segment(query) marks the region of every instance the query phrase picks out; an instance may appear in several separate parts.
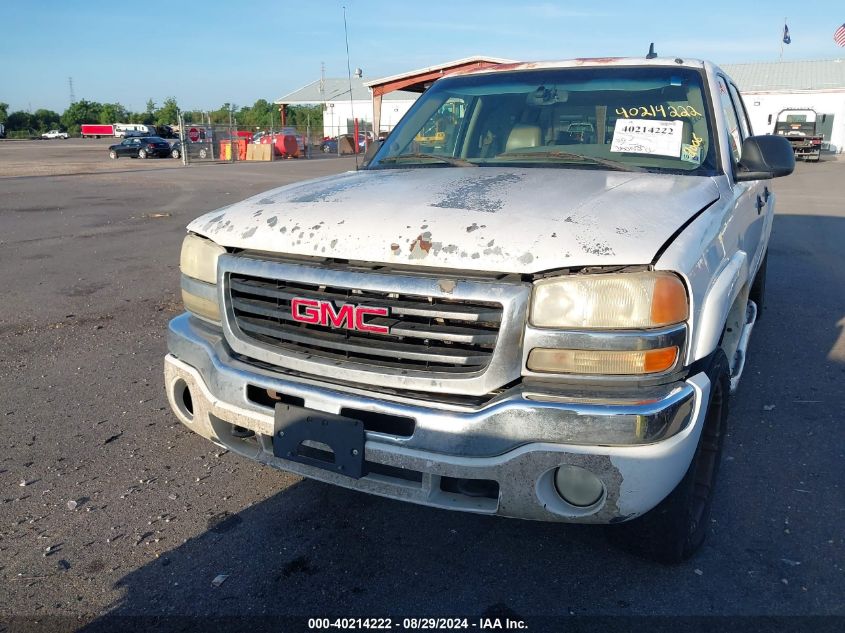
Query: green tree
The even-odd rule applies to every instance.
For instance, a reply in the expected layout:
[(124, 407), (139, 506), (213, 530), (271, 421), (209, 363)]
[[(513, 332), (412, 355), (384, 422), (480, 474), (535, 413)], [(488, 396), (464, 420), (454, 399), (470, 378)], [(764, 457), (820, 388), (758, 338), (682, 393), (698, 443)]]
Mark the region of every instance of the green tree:
[(62, 124), (69, 128), (73, 125), (80, 125), (86, 123), (98, 123), (101, 110), (102, 110), (102, 104), (95, 102), (91, 102), (84, 99), (73, 103), (69, 106), (61, 116), (61, 120)]
[(234, 107), (228, 102), (223, 104), (220, 108), (209, 112), (211, 122), (215, 124), (228, 124), (230, 120), (230, 116), (234, 116)]
[(287, 109), (287, 124), (296, 128), (304, 132), (308, 126), (313, 133), (316, 129), (322, 136), (323, 124), (323, 112), (321, 104), (313, 106), (289, 106)]
[(155, 123), (158, 125), (175, 125), (178, 121), (179, 108), (175, 97), (169, 97), (164, 100), (163, 106), (155, 111)]
[(269, 128), (274, 121), (278, 128), (278, 115), (275, 106), (264, 99), (259, 99), (254, 103), (252, 107), (244, 107), (239, 110), (237, 117), (238, 125), (241, 127), (254, 128), (258, 127)]
[(104, 124), (109, 124), (120, 123), (128, 120), (129, 114), (125, 107), (119, 103), (103, 103), (99, 115), (99, 123)]
[(38, 109), (31, 117), (31, 121), (32, 127), (41, 133), (53, 129), (58, 129), (61, 125), (60, 115), (54, 111), (46, 109)]
[(16, 111), (8, 114), (5, 126), (11, 131), (27, 131), (33, 129), (33, 124), (32, 115), (25, 111)]
[(7, 120), (8, 116), (8, 112), (9, 104), (0, 101), (0, 123), (5, 124)]
[(78, 135), (81, 124), (92, 123), (98, 123), (102, 107), (101, 103), (88, 101), (84, 99), (73, 103), (69, 106), (61, 116), (61, 123), (70, 135)]
[(129, 113), (128, 118), (130, 123), (135, 123), (148, 125), (152, 125), (154, 121), (154, 117), (152, 113), (146, 112), (134, 113)]

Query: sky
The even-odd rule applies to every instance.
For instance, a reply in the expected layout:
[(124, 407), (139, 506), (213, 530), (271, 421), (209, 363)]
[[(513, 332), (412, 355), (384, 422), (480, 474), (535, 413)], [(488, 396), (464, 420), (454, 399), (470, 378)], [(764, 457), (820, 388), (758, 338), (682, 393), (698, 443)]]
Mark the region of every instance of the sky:
[(76, 99), (120, 103), (132, 111), (144, 110), (148, 98), (160, 105), (165, 98), (174, 95), (182, 109), (215, 109), (224, 103), (251, 105), (260, 98), (270, 101), (319, 79), (323, 62), (327, 77), (346, 77), (347, 63), (344, 30), (344, 5), (348, 24), (350, 67), (363, 69), (365, 81), (478, 54), (524, 61), (600, 56), (644, 56), (653, 41), (660, 56), (703, 58), (722, 64), (779, 60), (784, 21), (788, 24), (792, 42), (783, 46), (783, 61), (845, 58), (845, 49), (834, 44), (833, 32), (845, 22), (844, 0), (771, 0), (765, 3), (746, 0), (545, 1), (393, 0), (259, 0), (184, 2), (148, 0), (142, 3), (119, 3), (94, 0), (3, 0), (0, 46), (0, 102), (10, 103), (9, 111), (45, 108), (61, 112), (70, 104), (70, 77)]

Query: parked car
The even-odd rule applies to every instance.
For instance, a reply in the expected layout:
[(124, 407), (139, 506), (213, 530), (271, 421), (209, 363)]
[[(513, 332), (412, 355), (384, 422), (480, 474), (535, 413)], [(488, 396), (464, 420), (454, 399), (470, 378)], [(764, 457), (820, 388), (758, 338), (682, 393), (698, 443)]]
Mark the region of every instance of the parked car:
[[(188, 157), (195, 158), (206, 159), (212, 156), (211, 146), (211, 142), (202, 140), (196, 142), (186, 141), (186, 146), (188, 149)], [(170, 156), (175, 159), (180, 159), (183, 153), (183, 146), (181, 141), (177, 140), (171, 147), (170, 152)]]
[(168, 125), (160, 125), (155, 127), (159, 137), (167, 139), (178, 138), (178, 134), (174, 131), (172, 127)]
[[(321, 151), (325, 153), (332, 153), (336, 154), (338, 151), (338, 139), (340, 138), (352, 140), (353, 136), (352, 134), (345, 134), (338, 137), (328, 139), (323, 141), (321, 145)], [(358, 135), (358, 141), (359, 151), (363, 153), (367, 147), (367, 143), (368, 137), (362, 133)]]
[[(751, 333), (765, 300), (767, 249), (775, 213), (775, 178), (794, 171), (794, 152), (782, 135), (754, 136), (737, 86), (717, 65), (695, 59), (599, 59), (511, 65), (440, 78), (421, 97), (362, 170), (280, 187), (206, 214), (188, 225), (181, 256), (181, 286), (186, 312), (169, 324), (164, 383), (172, 410), (188, 429), (246, 459), (347, 488), (438, 508), (553, 522), (613, 524), (607, 532), (644, 556), (675, 563), (695, 554), (712, 528), (710, 513), (728, 421), (729, 398), (743, 376)], [(422, 152), (416, 139), (446, 112), (450, 124), (439, 153)]]
[(109, 146), (109, 155), (111, 159), (115, 160), (122, 156), (145, 159), (151, 157), (168, 157), (172, 151), (169, 143), (160, 137), (148, 136), (146, 137), (135, 137), (125, 138), (121, 143)]
[(68, 133), (59, 131), (54, 129), (40, 135), (42, 139), (62, 139), (64, 140), (69, 138)]

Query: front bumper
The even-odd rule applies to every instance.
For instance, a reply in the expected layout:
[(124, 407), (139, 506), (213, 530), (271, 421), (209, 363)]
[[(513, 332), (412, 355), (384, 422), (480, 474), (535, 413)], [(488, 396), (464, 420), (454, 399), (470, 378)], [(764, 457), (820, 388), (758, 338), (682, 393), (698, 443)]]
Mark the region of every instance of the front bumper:
[[(472, 406), (368, 391), (363, 387), (339, 386), (264, 369), (232, 358), (220, 332), (185, 314), (170, 322), (168, 342), (170, 353), (165, 359), (165, 381), (171, 408), (188, 428), (230, 450), (269, 465), (315, 479), (383, 496), (438, 507), (537, 520), (597, 523), (609, 523), (633, 518), (653, 508), (678, 484), (692, 460), (703, 422), (710, 384), (704, 373), (666, 387), (600, 396), (550, 388), (517, 386), (482, 404)], [(277, 430), (272, 407), (254, 398), (254, 393), (269, 390), (303, 403), (308, 408), (339, 415), (346, 408), (414, 420), (413, 433), (403, 436), (371, 431), (366, 432), (365, 459), (368, 464), (381, 466), (358, 480), (273, 455), (272, 439)], [(561, 464), (583, 467), (600, 479), (605, 490), (599, 501), (587, 508), (567, 504), (555, 490), (554, 474)], [(651, 422), (668, 419), (671, 435), (659, 441), (631, 446), (608, 440), (630, 423), (646, 430)], [(478, 496), (453, 482), (494, 481), (497, 493)], [(256, 433), (244, 439), (242, 429)]]

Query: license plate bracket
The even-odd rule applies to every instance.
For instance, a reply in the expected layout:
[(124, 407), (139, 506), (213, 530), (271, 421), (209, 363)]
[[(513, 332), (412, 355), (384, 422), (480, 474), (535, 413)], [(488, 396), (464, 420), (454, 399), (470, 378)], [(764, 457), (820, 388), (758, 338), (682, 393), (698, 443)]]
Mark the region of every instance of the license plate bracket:
[[(274, 414), (276, 431), (273, 437), (273, 450), (274, 456), (341, 474), (356, 479), (363, 477), (366, 473), (364, 462), (365, 428), (362, 421), (311, 409), (304, 407), (278, 403), (275, 407)], [(326, 451), (302, 445), (306, 441), (318, 442), (329, 447), (334, 455)]]

